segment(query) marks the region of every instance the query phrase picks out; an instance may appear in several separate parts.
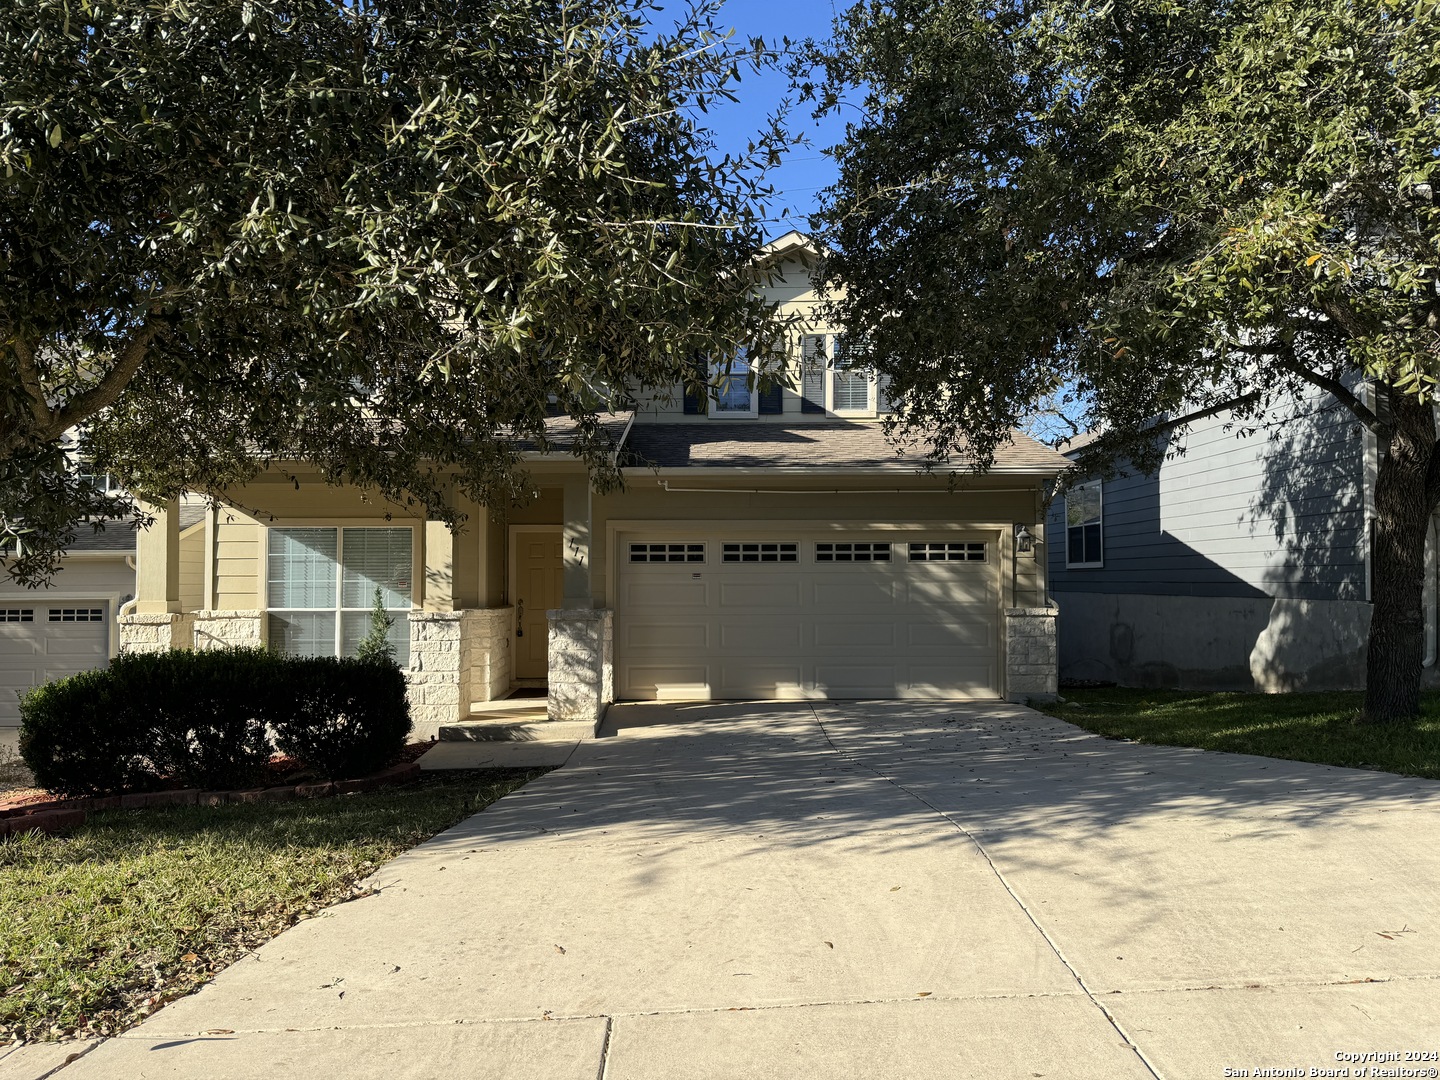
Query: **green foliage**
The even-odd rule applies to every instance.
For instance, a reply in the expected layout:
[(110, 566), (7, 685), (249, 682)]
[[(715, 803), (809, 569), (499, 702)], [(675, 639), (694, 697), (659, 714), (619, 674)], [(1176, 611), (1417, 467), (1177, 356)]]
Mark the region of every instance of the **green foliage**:
[[(618, 482), (599, 411), (632, 405), (636, 390), (679, 382), (686, 358), (762, 339), (770, 312), (745, 286), (750, 257), (761, 236), (762, 174), (782, 136), (772, 126), (749, 154), (719, 159), (698, 117), (747, 70), (774, 62), (762, 42), (731, 43), (716, 28), (711, 0), (666, 27), (645, 0), (537, 0), (380, 2), (184, 0), (16, 0), (0, 22), (0, 542), (24, 534), (26, 558), (8, 568), (21, 581), (42, 579), (79, 520), (107, 509), (66, 490), (56, 449), (66, 430), (79, 431), (78, 451), (148, 498), (242, 483), (271, 461), (311, 461), (328, 481), (361, 483), (454, 521), (449, 485), (500, 509), (530, 489), (519, 470), (515, 439), (543, 443), (551, 397), (577, 422), (573, 446), (604, 486)], [(51, 502), (31, 498), (43, 480)]]
[(942, 449), (967, 445), (982, 463), (1041, 400), (1059, 392), (1087, 428), (1108, 430), (1091, 460), (1124, 452), (1152, 465), (1159, 450), (1141, 431), (1155, 419), (1230, 405), (1242, 420), (1333, 378), (1364, 373), (1403, 393), (1430, 393), (1440, 370), (1440, 204), (1435, 187), (1440, 167), (1440, 5), (1416, 0), (1137, 0), (1123, 4), (1082, 0), (905, 0), (857, 4), (837, 23), (835, 39), (806, 58), (823, 76), (805, 87), (823, 109), (852, 93), (863, 107), (836, 154), (842, 176), (824, 198), (819, 235), (836, 250), (825, 275), (843, 286), (832, 311), (893, 383), (903, 427), (935, 434)]
[(394, 664), (396, 651), (389, 639), (389, 634), (394, 624), (394, 619), (389, 613), (385, 605), (383, 591), (378, 586), (375, 590), (369, 630), (357, 647), (356, 655), (357, 659), (372, 662)]
[(236, 788), (264, 783), (270, 758), (276, 750), (296, 757), (320, 777), (343, 778), (375, 771), (395, 758), (410, 729), (404, 674), (392, 663), (321, 657), (285, 657), (260, 649), (230, 649), (201, 652), (127, 653), (112, 660), (108, 668), (89, 671), (37, 687), (21, 700), (20, 752), (39, 785), (62, 795), (80, 796), (162, 788), (172, 784), (210, 789)]

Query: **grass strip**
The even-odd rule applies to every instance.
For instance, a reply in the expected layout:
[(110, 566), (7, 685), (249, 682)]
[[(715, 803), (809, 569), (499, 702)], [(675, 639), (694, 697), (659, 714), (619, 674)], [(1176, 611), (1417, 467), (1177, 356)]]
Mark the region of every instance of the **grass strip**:
[(510, 793), (546, 770), (488, 770), (481, 772), (435, 774), (405, 788), (297, 802), (92, 813), (84, 826), (67, 836), (20, 835), (0, 839), (0, 1043), (115, 1034), (135, 1024), (167, 1002), (193, 991), (229, 964), (293, 924), (354, 893), (357, 883), (390, 859)]
[(1422, 694), (1422, 716), (1414, 725), (1364, 725), (1356, 723), (1363, 699), (1360, 692), (1254, 694), (1148, 689), (1111, 688), (1061, 691), (1064, 701), (1038, 707), (1043, 711), (1099, 735), (1160, 745), (1181, 746), (1396, 773), (1402, 775), (1440, 779), (1440, 693)]

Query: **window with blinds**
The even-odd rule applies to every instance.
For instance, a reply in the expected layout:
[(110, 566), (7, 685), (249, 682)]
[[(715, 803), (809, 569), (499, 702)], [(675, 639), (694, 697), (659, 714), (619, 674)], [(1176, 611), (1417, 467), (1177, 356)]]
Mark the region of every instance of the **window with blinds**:
[(854, 367), (853, 360), (845, 347), (844, 335), (835, 335), (833, 347), (831, 408), (834, 413), (871, 411), (871, 381), (868, 371)]
[(402, 666), (409, 663), (409, 612), (413, 597), (413, 533), (409, 527), (271, 528), (267, 570), (270, 644), (278, 651), (293, 655), (352, 656), (369, 632), (377, 590), (393, 621), (388, 637)]

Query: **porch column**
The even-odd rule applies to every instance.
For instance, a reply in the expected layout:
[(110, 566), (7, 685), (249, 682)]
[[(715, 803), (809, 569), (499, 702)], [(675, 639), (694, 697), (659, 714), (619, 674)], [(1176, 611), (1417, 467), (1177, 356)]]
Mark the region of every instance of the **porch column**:
[(547, 611), (550, 629), (548, 648), (548, 716), (551, 721), (599, 723), (613, 698), (613, 623), (611, 611), (595, 609), (592, 585), (592, 546), (593, 530), (591, 492), (588, 474), (565, 479), (563, 491), (564, 524), (562, 548), (563, 568), (563, 607)]
[(467, 719), (475, 700), (490, 700), (509, 689), (509, 609), (480, 610), (486, 510), (462, 499), (457, 506), (467, 517), (458, 533), (442, 521), (426, 521), (423, 530), (423, 576), (420, 585), (421, 607), (410, 612), (410, 666), (407, 674), (412, 720), (419, 738), (436, 737), (441, 726)]
[(120, 618), (120, 649), (129, 652), (161, 652), (176, 648), (190, 648), (192, 643), (192, 618), (182, 611), (179, 580), (179, 499), (172, 499), (162, 505), (142, 504), (143, 509), (155, 518), (152, 525), (138, 533), (136, 563), (136, 598), (130, 612)]

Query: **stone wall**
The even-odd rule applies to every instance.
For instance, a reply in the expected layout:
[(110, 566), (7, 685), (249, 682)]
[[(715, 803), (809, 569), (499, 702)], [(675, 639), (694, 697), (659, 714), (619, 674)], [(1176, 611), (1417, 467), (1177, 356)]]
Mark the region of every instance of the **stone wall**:
[(613, 612), (609, 610), (585, 609), (554, 609), (547, 612), (549, 621), (548, 668), (548, 718), (553, 721), (584, 721), (598, 724), (614, 697)]
[(260, 647), (264, 645), (264, 613), (257, 610), (222, 611), (202, 610), (193, 614), (193, 647), (198, 651), (203, 651), (237, 646), (248, 647)]
[(120, 652), (145, 653), (165, 652), (174, 649), (190, 649), (193, 644), (193, 616), (185, 613), (133, 613), (120, 616)]
[(1009, 701), (1022, 702), (1032, 699), (1046, 701), (1054, 699), (1058, 691), (1058, 673), (1059, 667), (1056, 628), (1057, 609), (1053, 607), (1006, 609), (1005, 626), (1006, 694)]

